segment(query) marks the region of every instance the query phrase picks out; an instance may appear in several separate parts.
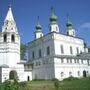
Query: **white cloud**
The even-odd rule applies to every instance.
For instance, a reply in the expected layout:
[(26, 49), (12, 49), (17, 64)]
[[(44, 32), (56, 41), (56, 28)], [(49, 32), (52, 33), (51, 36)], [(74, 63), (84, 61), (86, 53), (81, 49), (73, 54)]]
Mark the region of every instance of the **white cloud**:
[(79, 27), (82, 29), (90, 29), (90, 22), (86, 22), (88, 23), (84, 23)]

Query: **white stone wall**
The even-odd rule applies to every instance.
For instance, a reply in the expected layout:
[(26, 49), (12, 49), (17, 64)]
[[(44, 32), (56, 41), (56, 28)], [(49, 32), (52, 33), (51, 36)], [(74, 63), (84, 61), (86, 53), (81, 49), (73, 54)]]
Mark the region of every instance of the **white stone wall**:
[(28, 48), (28, 53), (29, 57), (27, 57), (31, 60), (33, 60), (32, 55), (33, 50), (35, 54), (35, 59), (39, 59), (39, 49), (41, 49), (42, 57), (43, 57), (47, 56), (47, 52), (46, 49), (49, 45), (50, 49), (50, 56), (53, 56), (54, 54), (54, 41), (50, 39), (52, 38), (51, 35), (47, 35), (46, 37), (43, 37), (32, 42), (28, 45), (29, 49)]
[(44, 79), (48, 80), (49, 79), (53, 79), (55, 77), (54, 74), (54, 70), (53, 57), (50, 61), (50, 57), (48, 60), (47, 57), (44, 61), (43, 59), (34, 61), (34, 64), (32, 72), (32, 79)]
[[(59, 34), (54, 33), (53, 35), (55, 36), (53, 36), (54, 38), (55, 52), (56, 55), (71, 55), (77, 55), (77, 47), (79, 52), (79, 53), (84, 52), (84, 41), (81, 39), (72, 37)], [(61, 53), (61, 46), (62, 44), (63, 48), (64, 53)], [(74, 53), (71, 54), (70, 51), (70, 47), (72, 47), (72, 52)]]
[[(80, 61), (75, 63), (74, 59), (72, 59), (72, 63), (68, 62), (67, 64), (67, 59), (65, 58), (66, 59), (62, 59), (64, 60), (63, 63), (62, 63), (60, 58), (55, 58), (54, 60), (55, 64), (54, 62), (55, 68), (55, 78), (59, 79), (60, 80), (64, 79), (65, 78), (70, 77), (70, 76), (69, 72), (72, 72), (71, 76), (76, 77), (83, 77), (83, 73), (84, 69), (87, 73), (88, 70), (87, 76), (90, 75), (90, 66), (88, 66), (87, 60), (83, 60), (83, 64), (81, 61), (81, 59), (78, 60)], [(78, 70), (80, 73), (80, 75), (78, 75)], [(63, 75), (61, 74), (63, 71)]]
[[(30, 60), (33, 64), (32, 75), (32, 79), (51, 79), (56, 78), (60, 80), (61, 80), (70, 76), (70, 72), (72, 76), (77, 77), (83, 77), (83, 70), (88, 71), (88, 74), (90, 74), (90, 66), (88, 66), (87, 60), (83, 60), (83, 64), (82, 61), (80, 58), (76, 58), (76, 55), (82, 53), (80, 52), (85, 52), (84, 45), (84, 40), (81, 39), (68, 36), (53, 32), (53, 33), (48, 34), (41, 38), (36, 40), (29, 43), (29, 58)], [(50, 46), (50, 54), (49, 57), (46, 53), (46, 47), (49, 46)], [(41, 48), (42, 52), (42, 56), (40, 59), (38, 56), (39, 51), (38, 53), (39, 48)], [(62, 55), (61, 51), (61, 47), (59, 46), (63, 45), (63, 49), (64, 53)], [(35, 57), (33, 60), (32, 56), (32, 52), (34, 51), (35, 53)], [(72, 47), (72, 52), (73, 52), (71, 55), (70, 51), (70, 47)], [(64, 57), (63, 63), (61, 62), (61, 58)], [(61, 73), (62, 71), (64, 75), (62, 76), (61, 77)], [(67, 61), (67, 56), (69, 60), (69, 62), (67, 62)], [(77, 51), (77, 47), (78, 49), (78, 54)], [(75, 59), (77, 59), (76, 61), (75, 63)], [(71, 63), (70, 61), (71, 58)], [(79, 71), (79, 76), (78, 74)]]
[(1, 68), (1, 82), (3, 82), (8, 79), (9, 79), (9, 73), (10, 69), (8, 68)]

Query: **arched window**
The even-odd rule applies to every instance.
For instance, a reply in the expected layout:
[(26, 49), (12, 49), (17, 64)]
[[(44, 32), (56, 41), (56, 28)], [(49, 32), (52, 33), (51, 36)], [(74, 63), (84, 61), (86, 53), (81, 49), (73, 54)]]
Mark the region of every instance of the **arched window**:
[(61, 50), (61, 54), (65, 53), (64, 52), (64, 50), (63, 45), (60, 46)]
[(50, 55), (50, 47), (49, 46), (45, 49), (47, 49), (47, 55)]
[(58, 31), (57, 25), (56, 27), (56, 31)]
[(79, 48), (78, 47), (76, 48), (77, 54), (79, 54)]
[(65, 76), (64, 75), (64, 72), (61, 72), (61, 77)]
[(71, 77), (72, 76), (72, 72), (69, 72), (69, 76)]
[(5, 43), (6, 41), (7, 43), (7, 34), (4, 34), (3, 38)]
[(70, 48), (70, 54), (73, 54), (73, 51), (71, 45)]
[(13, 34), (11, 37), (11, 41), (14, 42), (15, 42), (15, 36)]
[(78, 76), (80, 76), (80, 71), (77, 72)]

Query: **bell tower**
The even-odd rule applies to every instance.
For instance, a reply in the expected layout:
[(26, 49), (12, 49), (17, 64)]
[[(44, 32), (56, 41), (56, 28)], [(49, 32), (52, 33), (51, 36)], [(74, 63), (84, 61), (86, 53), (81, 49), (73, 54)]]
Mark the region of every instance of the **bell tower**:
[(20, 62), (20, 37), (18, 33), (17, 27), (14, 19), (11, 6), (9, 6), (9, 9), (7, 13), (6, 17), (4, 21), (4, 25), (2, 26), (2, 30), (0, 38), (0, 65), (6, 64), (7, 65), (12, 67), (16, 65), (16, 64)]

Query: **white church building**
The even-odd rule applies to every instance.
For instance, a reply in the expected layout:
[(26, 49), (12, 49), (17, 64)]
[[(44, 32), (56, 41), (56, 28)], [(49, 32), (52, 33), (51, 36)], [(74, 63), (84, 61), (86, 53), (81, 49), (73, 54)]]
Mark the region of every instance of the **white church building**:
[(66, 25), (66, 33), (61, 35), (57, 20), (57, 17), (53, 11), (52, 9), (52, 13), (50, 19), (49, 29), (49, 33), (45, 35), (42, 32), (42, 28), (38, 20), (37, 24), (35, 28), (35, 39), (32, 41), (28, 43), (28, 61), (26, 62), (22, 62), (22, 60), (20, 58), (20, 36), (17, 28), (16, 23), (13, 16), (11, 7), (10, 6), (8, 12), (4, 21), (4, 25), (2, 27), (2, 32), (0, 32), (0, 82), (3, 82), (8, 79), (13, 79), (18, 78), (19, 81), (25, 81), (35, 79), (46, 79), (44, 80), (53, 79), (57, 78), (55, 79), (63, 80), (63, 79), (71, 76), (76, 77), (85, 77), (90, 76), (90, 55), (83, 39), (76, 37), (75, 31), (73, 28), (72, 22), (70, 21), (69, 16)]

